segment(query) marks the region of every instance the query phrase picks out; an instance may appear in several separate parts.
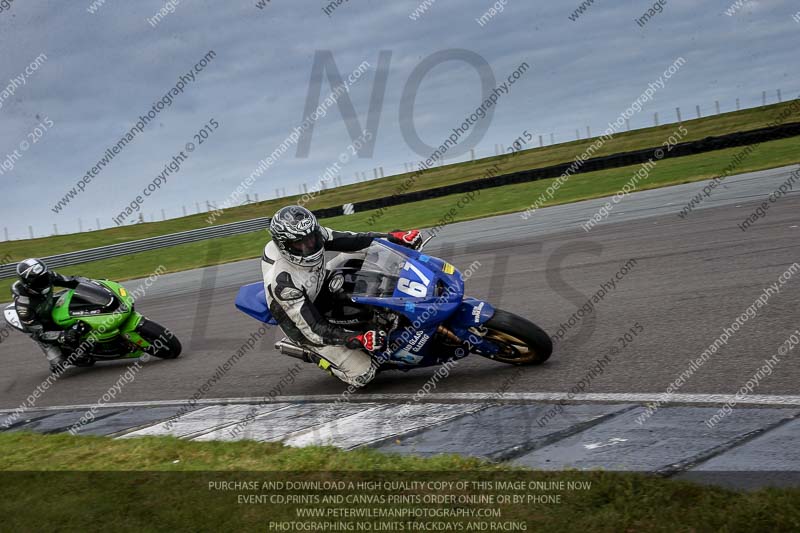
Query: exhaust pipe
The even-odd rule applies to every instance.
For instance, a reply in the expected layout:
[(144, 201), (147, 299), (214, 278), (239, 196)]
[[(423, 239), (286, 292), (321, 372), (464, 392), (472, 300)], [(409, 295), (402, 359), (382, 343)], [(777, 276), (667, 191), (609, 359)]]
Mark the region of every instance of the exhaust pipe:
[(314, 358), (319, 358), (306, 349), (298, 346), (285, 338), (275, 344), (275, 348), (283, 354), (295, 358), (302, 360), (305, 362), (314, 362)]

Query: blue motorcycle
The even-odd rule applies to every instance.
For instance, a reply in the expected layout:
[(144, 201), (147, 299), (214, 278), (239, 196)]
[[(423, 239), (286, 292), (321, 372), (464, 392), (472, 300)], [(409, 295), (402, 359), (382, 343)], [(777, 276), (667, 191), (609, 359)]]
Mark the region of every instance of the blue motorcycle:
[[(472, 353), (500, 362), (517, 365), (537, 365), (546, 361), (552, 353), (552, 343), (548, 334), (532, 322), (511, 313), (494, 308), (487, 302), (464, 296), (464, 276), (449, 263), (415, 250), (393, 244), (383, 239), (376, 239), (369, 247), (359, 252), (339, 254), (328, 263), (327, 292), (314, 303), (330, 322), (354, 331), (380, 329), (387, 332), (387, 350), (375, 356), (381, 358), (380, 370), (396, 369), (401, 370), (437, 365), (463, 358)], [(236, 308), (263, 323), (277, 325), (267, 306), (263, 284), (259, 282), (241, 287), (236, 299)], [(281, 353), (310, 362), (319, 362), (319, 355), (285, 338), (275, 345)]]

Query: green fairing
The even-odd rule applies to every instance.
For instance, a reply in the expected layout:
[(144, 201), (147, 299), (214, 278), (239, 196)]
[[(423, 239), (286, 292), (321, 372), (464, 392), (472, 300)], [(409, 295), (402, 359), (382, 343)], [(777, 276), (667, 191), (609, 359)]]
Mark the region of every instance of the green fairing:
[[(112, 312), (77, 316), (70, 314), (70, 306), (75, 290), (70, 289), (60, 293), (52, 312), (52, 318), (56, 324), (66, 329), (81, 321), (92, 329), (83, 338), (92, 337), (96, 340), (102, 342), (112, 340), (121, 335), (135, 345), (143, 348), (150, 347), (149, 343), (139, 335), (136, 329), (144, 316), (133, 310), (134, 304), (134, 298), (119, 284), (109, 280), (96, 280), (102, 285), (115, 294), (124, 304)], [(144, 354), (140, 348), (126, 355), (126, 357), (138, 357)]]

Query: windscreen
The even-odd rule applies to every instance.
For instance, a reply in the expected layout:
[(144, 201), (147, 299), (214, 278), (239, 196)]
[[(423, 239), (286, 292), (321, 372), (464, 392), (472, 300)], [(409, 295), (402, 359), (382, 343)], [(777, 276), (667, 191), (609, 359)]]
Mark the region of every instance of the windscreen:
[(106, 289), (97, 285), (86, 283), (81, 283), (75, 288), (71, 303), (71, 308), (77, 305), (82, 307), (89, 306), (107, 307), (113, 303), (114, 299), (113, 295)]
[(406, 257), (379, 242), (373, 242), (369, 247), (358, 253), (341, 254), (333, 259), (328, 265), (328, 269), (332, 271), (339, 271), (344, 275), (345, 281), (343, 288), (347, 293), (358, 296), (389, 297), (393, 296), (400, 270), (405, 263)]

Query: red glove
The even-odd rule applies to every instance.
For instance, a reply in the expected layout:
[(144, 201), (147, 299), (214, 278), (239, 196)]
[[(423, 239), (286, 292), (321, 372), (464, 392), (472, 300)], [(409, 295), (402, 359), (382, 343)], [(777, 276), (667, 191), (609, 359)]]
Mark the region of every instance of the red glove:
[(386, 332), (379, 330), (370, 330), (358, 335), (353, 336), (348, 338), (346, 342), (347, 348), (356, 349), (362, 348), (371, 353), (382, 350), (386, 345)]
[(390, 242), (408, 247), (413, 249), (417, 249), (421, 243), (421, 234), (419, 230), (400, 231), (398, 230), (389, 233), (387, 237)]

